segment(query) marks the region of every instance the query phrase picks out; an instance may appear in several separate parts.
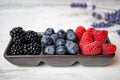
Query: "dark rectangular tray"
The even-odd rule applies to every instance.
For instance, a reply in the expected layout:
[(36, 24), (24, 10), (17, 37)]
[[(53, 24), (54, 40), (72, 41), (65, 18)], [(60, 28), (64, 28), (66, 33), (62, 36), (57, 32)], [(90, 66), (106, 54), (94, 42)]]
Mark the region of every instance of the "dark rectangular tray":
[[(77, 55), (44, 55), (42, 51), (41, 51), (40, 55), (8, 55), (10, 51), (10, 47), (12, 46), (12, 42), (11, 39), (4, 53), (4, 57), (11, 63), (19, 66), (37, 66), (41, 64), (42, 63), (44, 63), (51, 66), (70, 66), (76, 63), (79, 63), (84, 66), (104, 66), (108, 64), (109, 64), (109, 63), (113, 58), (115, 55), (116, 54), (112, 55), (107, 55), (107, 56), (100, 54), (102, 55), (88, 56), (87, 56), (80, 54), (80, 52), (77, 53)], [(110, 43), (110, 41), (108, 38), (107, 42)]]

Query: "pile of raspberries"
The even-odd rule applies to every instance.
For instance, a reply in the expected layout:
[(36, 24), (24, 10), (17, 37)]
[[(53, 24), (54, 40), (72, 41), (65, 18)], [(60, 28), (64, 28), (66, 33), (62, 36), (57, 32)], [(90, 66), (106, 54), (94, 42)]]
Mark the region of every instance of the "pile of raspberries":
[(96, 30), (93, 28), (88, 28), (87, 30), (82, 26), (78, 26), (75, 31), (77, 38), (80, 50), (81, 50), (83, 55), (100, 55), (98, 54), (106, 55), (110, 55), (114, 54), (116, 50), (116, 46), (113, 44), (107, 42), (108, 36), (108, 31), (104, 30)]

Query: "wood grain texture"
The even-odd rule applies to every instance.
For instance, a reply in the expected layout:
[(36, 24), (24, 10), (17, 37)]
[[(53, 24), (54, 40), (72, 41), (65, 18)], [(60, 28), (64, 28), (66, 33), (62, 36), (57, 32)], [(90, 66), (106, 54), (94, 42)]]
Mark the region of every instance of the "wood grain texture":
[[(90, 6), (87, 10), (77, 9), (71, 9), (69, 6), (70, 3), (74, 1), (80, 1), (78, 0), (59, 0), (61, 1), (55, 0), (23, 0), (0, 0), (0, 80), (34, 80), (62, 80), (67, 80), (65, 79), (74, 80), (120, 80), (120, 75), (119, 77), (120, 71), (120, 56), (119, 51), (120, 53), (120, 47), (119, 42), (120, 44), (120, 38), (115, 31), (120, 28), (120, 26), (116, 25), (113, 27), (107, 28), (103, 28), (109, 31), (109, 37), (112, 43), (114, 43), (117, 47), (117, 49), (115, 57), (109, 65), (105, 67), (85, 67), (79, 64), (75, 65), (76, 66), (64, 67), (53, 67), (46, 65), (39, 66), (33, 67), (21, 67), (10, 64), (3, 56), (4, 51), (6, 48), (10, 38), (9, 33), (9, 31), (13, 28), (11, 27), (21, 26), (26, 30), (34, 30), (40, 32), (44, 31), (47, 27), (53, 27), (56, 31), (62, 27), (65, 31), (69, 28), (75, 29), (77, 25), (82, 25), (88, 28), (92, 22), (98, 22), (97, 20), (92, 17), (91, 16), (91, 10)], [(116, 9), (120, 9), (120, 0), (99, 0), (101, 1), (95, 0), (87, 0), (87, 1), (90, 5), (94, 3), (100, 7), (107, 8)], [(96, 11), (102, 13), (106, 11), (111, 11), (109, 10), (103, 9), (99, 9)]]

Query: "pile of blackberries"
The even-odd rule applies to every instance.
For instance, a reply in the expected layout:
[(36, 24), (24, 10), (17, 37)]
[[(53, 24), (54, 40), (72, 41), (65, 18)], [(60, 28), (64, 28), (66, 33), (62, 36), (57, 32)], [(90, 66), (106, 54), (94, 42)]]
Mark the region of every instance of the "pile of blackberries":
[(66, 32), (62, 29), (61, 29), (56, 33), (55, 33), (53, 28), (47, 28), (43, 35), (41, 39), (41, 43), (43, 47), (44, 51), (42, 52), (46, 55), (63, 55), (68, 54), (72, 55), (77, 54), (78, 50), (79, 49), (77, 44), (76, 41), (76, 36), (75, 32), (71, 29), (67, 30), (67, 32)]
[(37, 33), (37, 32), (31, 30), (27, 31), (23, 30), (23, 28), (21, 27), (17, 27), (13, 28), (10, 32), (10, 35), (12, 40), (12, 44), (13, 43), (10, 50), (10, 55), (35, 55), (40, 54), (41, 48), (41, 43), (40, 42), (42, 35)]

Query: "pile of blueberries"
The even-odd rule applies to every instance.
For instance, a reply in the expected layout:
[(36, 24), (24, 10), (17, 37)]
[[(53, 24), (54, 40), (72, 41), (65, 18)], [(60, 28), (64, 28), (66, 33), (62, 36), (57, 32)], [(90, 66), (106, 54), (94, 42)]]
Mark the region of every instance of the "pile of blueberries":
[(14, 27), (16, 28), (12, 28), (12, 30), (10, 32), (11, 39), (12, 41), (12, 45), (11, 46), (9, 55), (36, 55), (40, 54), (41, 50), (41, 43), (40, 42), (42, 35), (37, 33), (37, 32), (30, 30), (26, 31), (22, 29), (24, 28), (20, 27)]
[(44, 50), (43, 51), (44, 54), (47, 55), (66, 55), (64, 54), (68, 55), (66, 54), (70, 55), (74, 55), (77, 54), (77, 53), (79, 49), (79, 48), (76, 42), (76, 36), (75, 32), (71, 29), (68, 29), (66, 32), (62, 29), (61, 29), (56, 33), (55, 33), (53, 28), (47, 28), (45, 32), (44, 31), (43, 35), (41, 39), (41, 43), (43, 47)]

